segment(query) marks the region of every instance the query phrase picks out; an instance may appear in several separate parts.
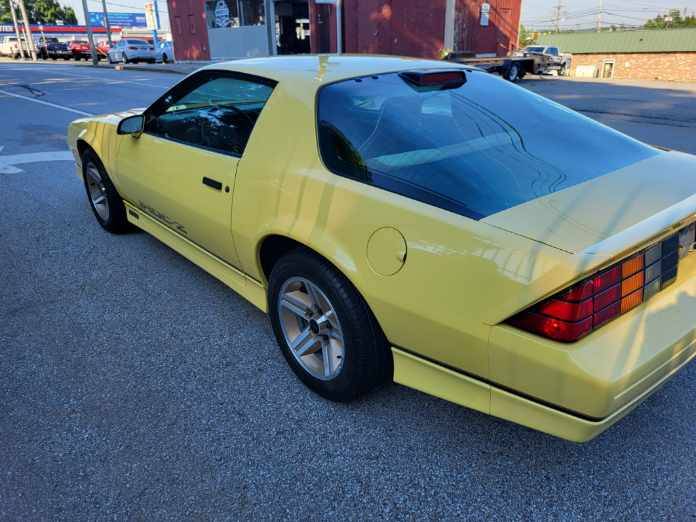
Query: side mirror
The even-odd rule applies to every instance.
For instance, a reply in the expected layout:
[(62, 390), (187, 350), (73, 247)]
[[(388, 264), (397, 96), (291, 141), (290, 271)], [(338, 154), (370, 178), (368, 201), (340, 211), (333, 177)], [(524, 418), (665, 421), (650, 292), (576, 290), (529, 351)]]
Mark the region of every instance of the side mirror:
[(122, 135), (132, 135), (135, 137), (139, 137), (142, 133), (144, 129), (144, 115), (135, 115), (126, 118), (120, 121), (117, 128), (117, 134)]

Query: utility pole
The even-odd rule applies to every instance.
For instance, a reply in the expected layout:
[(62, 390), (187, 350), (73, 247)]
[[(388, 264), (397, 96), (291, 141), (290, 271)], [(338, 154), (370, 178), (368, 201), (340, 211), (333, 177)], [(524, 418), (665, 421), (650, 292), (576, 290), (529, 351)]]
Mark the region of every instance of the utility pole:
[(558, 0), (557, 4), (554, 8), (554, 16), (555, 26), (556, 32), (560, 32), (560, 25), (563, 13), (563, 4), (562, 0)]
[[(21, 36), (15, 10), (14, 0), (9, 0), (9, 4), (17, 41), (19, 52), (23, 60), (25, 57), (25, 51), (22, 37)], [(29, 53), (27, 52), (26, 57)]]
[(599, 0), (599, 4), (597, 18), (597, 27), (596, 32), (600, 32), (602, 27), (603, 9), (603, 0)]
[(157, 0), (153, 0), (153, 6), (155, 22), (155, 33), (154, 31), (155, 41), (154, 40), (153, 43), (156, 47), (158, 44), (157, 33), (160, 29), (160, 20)]
[(22, 16), (25, 34), (26, 34), (27, 44), (32, 61), (37, 62), (36, 52), (29, 22), (24, 2), (24, 0), (18, 0), (20, 11)]
[(336, 31), (337, 45), (336, 49), (339, 56), (343, 51), (343, 34), (342, 11), (342, 0), (336, 0), (335, 6), (336, 12), (337, 33)]
[(88, 39), (90, 47), (92, 62), (94, 66), (98, 66), (98, 58), (95, 45), (93, 36), (92, 29), (89, 22), (89, 13), (87, 5), (87, 0), (82, 0), (83, 12), (87, 31)]
[(105, 26), (107, 33), (107, 38), (110, 49), (112, 46), (112, 40), (110, 23), (108, 17), (108, 13), (107, 9), (106, 0), (102, 0), (102, 4), (104, 17)]

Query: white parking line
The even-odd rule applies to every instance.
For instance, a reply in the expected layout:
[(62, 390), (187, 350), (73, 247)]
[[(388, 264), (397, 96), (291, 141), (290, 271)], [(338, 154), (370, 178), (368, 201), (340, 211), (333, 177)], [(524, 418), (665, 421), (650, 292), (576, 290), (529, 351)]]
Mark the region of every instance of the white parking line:
[[(23, 171), (14, 165), (42, 162), (65, 161), (74, 161), (72, 153), (68, 150), (61, 151), (55, 151), (39, 152), (9, 155), (0, 155), (0, 174), (12, 174), (21, 172)], [(0, 146), (0, 152), (2, 152), (4, 146)]]
[(9, 92), (4, 90), (0, 90), (0, 94), (2, 94), (13, 97), (36, 103), (44, 105), (74, 113), (85, 116), (91, 116), (94, 114), (83, 111), (41, 100)]
[[(80, 72), (87, 74), (79, 74), (75, 72), (66, 70), (82, 67), (86, 68), (89, 66), (82, 66), (66, 64), (38, 64), (34, 66), (26, 65), (3, 67), (0, 61), (0, 72), (10, 70), (45, 72), (53, 69), (58, 74), (77, 78), (88, 79), (99, 82), (109, 83), (111, 81), (116, 81), (121, 83), (147, 87), (160, 90), (169, 88), (173, 83), (167, 79), (148, 77), (140, 77), (116, 78), (116, 73), (120, 75), (125, 73), (132, 75), (143, 73), (135, 70), (117, 71), (111, 68), (102, 68), (94, 70), (85, 70)], [(105, 73), (109, 76), (94, 76), (90, 74), (95, 72), (100, 73)], [(155, 72), (154, 74), (159, 75), (164, 73)], [(165, 84), (158, 83), (158, 81)]]

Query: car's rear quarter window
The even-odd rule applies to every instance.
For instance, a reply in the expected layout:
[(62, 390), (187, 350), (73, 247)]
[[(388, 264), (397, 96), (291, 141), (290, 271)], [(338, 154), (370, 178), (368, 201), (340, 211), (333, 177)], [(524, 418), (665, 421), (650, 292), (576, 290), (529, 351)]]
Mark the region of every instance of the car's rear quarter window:
[(331, 171), (476, 219), (480, 218), (592, 179), (655, 155), (658, 151), (564, 107), (481, 71), (467, 71), (467, 83), (458, 88), (443, 90), (425, 89), (411, 85), (396, 73), (352, 79), (324, 86), (319, 92), (318, 105), (319, 144), (323, 161)]

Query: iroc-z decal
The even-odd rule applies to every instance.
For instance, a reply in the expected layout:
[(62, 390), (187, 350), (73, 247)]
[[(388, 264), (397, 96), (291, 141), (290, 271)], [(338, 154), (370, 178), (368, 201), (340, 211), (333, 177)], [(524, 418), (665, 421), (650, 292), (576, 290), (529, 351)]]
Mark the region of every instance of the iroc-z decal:
[(171, 218), (165, 214), (139, 200), (139, 205), (142, 210), (154, 217), (171, 228), (184, 235), (189, 235), (185, 227), (185, 226)]

